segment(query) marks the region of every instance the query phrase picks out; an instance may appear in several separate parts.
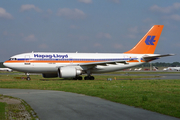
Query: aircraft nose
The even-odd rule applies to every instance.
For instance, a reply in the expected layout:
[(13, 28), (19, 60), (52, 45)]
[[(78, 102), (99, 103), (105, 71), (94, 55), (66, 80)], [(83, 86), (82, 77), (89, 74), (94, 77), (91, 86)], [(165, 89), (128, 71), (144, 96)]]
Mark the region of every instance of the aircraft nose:
[(3, 64), (5, 67), (9, 67), (9, 64), (5, 61)]

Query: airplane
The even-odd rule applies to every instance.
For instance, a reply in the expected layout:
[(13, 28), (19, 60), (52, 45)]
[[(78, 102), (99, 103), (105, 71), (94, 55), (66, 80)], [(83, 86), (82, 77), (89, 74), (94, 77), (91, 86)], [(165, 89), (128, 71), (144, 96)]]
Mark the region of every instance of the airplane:
[(29, 73), (42, 73), (43, 78), (51, 78), (55, 77), (66, 78), (72, 78), (76, 80), (81, 80), (83, 79), (81, 75), (83, 74), (87, 74), (88, 75), (84, 77), (84, 80), (92, 80), (96, 79), (92, 75), (92, 74), (97, 73), (101, 73), (117, 71), (133, 67), (139, 65), (143, 64), (143, 63), (158, 59), (162, 57), (175, 55), (173, 54), (163, 54), (165, 55), (158, 54), (154, 54), (155, 50), (161, 34), (164, 25), (154, 25), (145, 35), (133, 48), (126, 52), (122, 53), (70, 53), (40, 52), (24, 53), (13, 56), (8, 60), (3, 63), (5, 67), (6, 66), (14, 70), (25, 72), (27, 76), (27, 80), (31, 80), (30, 76), (29, 78)]
[(180, 71), (180, 67), (170, 67), (162, 69), (165, 71), (169, 70), (176, 71)]
[(153, 66), (153, 70), (156, 71), (158, 71), (158, 68), (155, 66)]
[(141, 71), (143, 69), (141, 68), (135, 68), (134, 71)]
[(5, 71), (12, 72), (13, 70), (9, 68), (0, 68), (0, 71)]

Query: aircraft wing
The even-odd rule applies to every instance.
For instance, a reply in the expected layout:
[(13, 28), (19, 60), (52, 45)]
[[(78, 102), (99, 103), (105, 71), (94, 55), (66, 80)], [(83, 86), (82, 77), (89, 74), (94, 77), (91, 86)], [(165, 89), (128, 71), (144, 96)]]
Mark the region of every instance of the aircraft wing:
[(165, 55), (161, 55), (149, 56), (145, 56), (144, 55), (143, 60), (147, 62), (157, 59), (158, 59), (162, 57), (171, 56), (176, 55), (174, 54), (163, 54)]
[(93, 66), (98, 65), (102, 65), (106, 66), (108, 64), (118, 64), (116, 63), (129, 64), (124, 60), (119, 60), (115, 61), (107, 61), (97, 62), (85, 63), (81, 63), (78, 65), (85, 66), (92, 66), (95, 65)]

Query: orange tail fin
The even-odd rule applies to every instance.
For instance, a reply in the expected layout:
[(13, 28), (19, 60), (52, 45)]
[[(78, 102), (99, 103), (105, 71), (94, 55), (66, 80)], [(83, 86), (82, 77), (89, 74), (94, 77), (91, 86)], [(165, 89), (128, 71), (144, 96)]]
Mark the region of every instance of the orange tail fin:
[(154, 25), (146, 34), (136, 45), (135, 47), (130, 50), (124, 53), (139, 54), (153, 54), (155, 50), (159, 39), (163, 28), (165, 26), (163, 25)]

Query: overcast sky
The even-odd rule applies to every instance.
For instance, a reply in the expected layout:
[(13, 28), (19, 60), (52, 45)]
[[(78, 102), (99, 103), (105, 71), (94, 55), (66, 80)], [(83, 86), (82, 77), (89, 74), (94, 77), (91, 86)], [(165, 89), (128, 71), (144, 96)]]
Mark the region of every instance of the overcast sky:
[(175, 53), (177, 56), (163, 58), (162, 59), (154, 62), (180, 62), (180, 0), (149, 0), (147, 1), (139, 0), (71, 0), (0, 0), (0, 61), (4, 61), (16, 54), (33, 51), (38, 52), (86, 52), (90, 53), (90, 52), (122, 53), (127, 51), (134, 47), (137, 43), (153, 25), (158, 24), (165, 25), (161, 35), (160, 40), (157, 46), (155, 53), (165, 54), (168, 53)]

